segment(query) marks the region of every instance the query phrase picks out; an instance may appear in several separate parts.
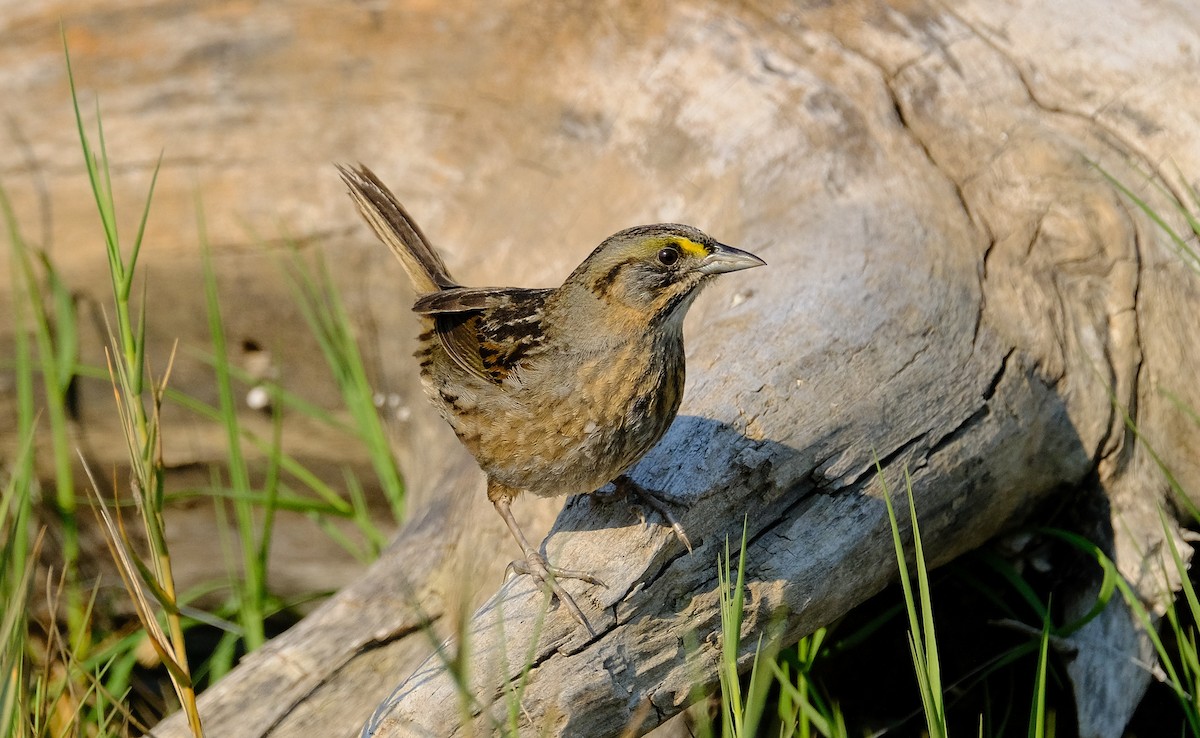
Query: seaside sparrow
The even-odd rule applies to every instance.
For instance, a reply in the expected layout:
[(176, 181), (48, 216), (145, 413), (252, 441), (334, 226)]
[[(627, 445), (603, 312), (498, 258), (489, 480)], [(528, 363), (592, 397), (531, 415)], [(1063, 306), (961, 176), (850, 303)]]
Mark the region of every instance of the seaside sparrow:
[[(422, 325), (417, 354), (425, 392), (486, 474), (488, 496), (521, 548), (525, 559), (511, 566), (549, 588), (585, 628), (592, 630), (577, 605), (556, 579), (571, 578), (602, 584), (589, 574), (555, 567), (528, 541), (511, 514), (510, 503), (522, 491), (545, 497), (589, 493), (613, 481), (619, 489), (652, 496), (623, 474), (659, 441), (675, 417), (684, 388), (685, 367), (682, 325), (685, 314), (703, 286), (716, 275), (765, 264), (756, 256), (720, 243), (693, 227), (675, 224), (636, 226), (607, 237), (556, 289), (468, 288), (455, 283), (443, 261), (395, 197), (371, 171), (360, 165), (358, 169), (338, 166), (350, 194), (367, 223), (399, 259), (419, 296), (413, 307)], [(652, 505), (663, 513), (689, 550), (686, 535), (663, 507)]]

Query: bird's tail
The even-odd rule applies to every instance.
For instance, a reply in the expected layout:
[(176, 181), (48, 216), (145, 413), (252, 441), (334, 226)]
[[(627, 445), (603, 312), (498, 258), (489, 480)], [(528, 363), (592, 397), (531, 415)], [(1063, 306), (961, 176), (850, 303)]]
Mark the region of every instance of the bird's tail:
[(382, 242), (388, 246), (398, 258), (410, 278), (417, 293), (425, 294), (459, 286), (451, 277), (440, 255), (434, 250), (417, 225), (392, 193), (366, 166), (360, 164), (357, 169), (337, 164), (342, 178), (363, 217)]

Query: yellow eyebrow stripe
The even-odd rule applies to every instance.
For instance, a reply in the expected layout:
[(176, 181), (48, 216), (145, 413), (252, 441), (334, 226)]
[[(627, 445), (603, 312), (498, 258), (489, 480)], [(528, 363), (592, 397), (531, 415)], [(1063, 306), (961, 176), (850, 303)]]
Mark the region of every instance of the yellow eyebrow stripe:
[(709, 251), (701, 245), (689, 239), (682, 237), (673, 238), (684, 252), (693, 257), (703, 259), (709, 255)]

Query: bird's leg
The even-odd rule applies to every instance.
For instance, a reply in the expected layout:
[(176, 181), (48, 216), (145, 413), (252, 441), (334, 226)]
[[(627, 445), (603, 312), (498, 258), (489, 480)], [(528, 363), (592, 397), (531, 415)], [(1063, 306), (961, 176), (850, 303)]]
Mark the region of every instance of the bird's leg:
[[(692, 546), (682, 526), (671, 512), (670, 507), (675, 504), (660, 493), (642, 486), (623, 473), (613, 481), (616, 495), (634, 496), (643, 504), (661, 515), (669, 525), (677, 538), (686, 548), (688, 552), (692, 553)], [(641, 517), (644, 525), (645, 518)]]
[(530, 575), (542, 586), (548, 587), (578, 622), (584, 626), (591, 635), (595, 634), (574, 599), (562, 587), (557, 579), (578, 579), (596, 585), (605, 586), (603, 582), (588, 573), (551, 566), (540, 552), (530, 544), (517, 523), (511, 511), (511, 503), (513, 496), (506, 488), (489, 483), (489, 497), (521, 548), (525, 558), (510, 563), (509, 568), (517, 573)]

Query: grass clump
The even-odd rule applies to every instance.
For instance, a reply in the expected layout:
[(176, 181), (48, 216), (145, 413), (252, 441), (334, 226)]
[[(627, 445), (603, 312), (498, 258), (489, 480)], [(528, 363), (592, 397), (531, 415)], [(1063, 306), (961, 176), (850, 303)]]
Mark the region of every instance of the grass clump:
[[(2, 188), (0, 202), (10, 248), (14, 328), (13, 370), (20, 452), (7, 461), (0, 479), (0, 650), (0, 734), (18, 736), (82, 734), (119, 736), (143, 732), (162, 713), (139, 716), (126, 705), (143, 663), (155, 663), (164, 671), (175, 707), (184, 711), (193, 735), (204, 735), (196, 702), (198, 673), (214, 679), (230, 669), (238, 656), (266, 642), (272, 618), (291, 605), (270, 594), (268, 556), (277, 512), (285, 510), (307, 514), (361, 560), (373, 559), (387, 540), (368, 511), (363, 484), (346, 468), (342, 493), (282, 450), (282, 410), (297, 411), (349, 433), (365, 446), (397, 522), (404, 513), (404, 491), (348, 321), (326, 272), (313, 273), (296, 254), (289, 267), (298, 298), (354, 420), (353, 427), (291, 393), (278, 382), (251, 379), (230, 362), (202, 214), (197, 227), (205, 258), (204, 284), (211, 340), (206, 357), (219, 398), (212, 406), (168, 386), (177, 353), (173, 349), (155, 370), (148, 354), (146, 284), (138, 270), (159, 169), (154, 167), (133, 236), (126, 241), (120, 231), (103, 126), (97, 109), (93, 134), (88, 131), (68, 56), (68, 77), (85, 169), (100, 220), (112, 297), (104, 312), (108, 340), (104, 367), (81, 362), (75, 301), (48, 253), (26, 241)], [(165, 522), (173, 498), (164, 461), (162, 411), (166, 403), (180, 405), (224, 430), (226, 461), (213, 469), (211, 488), (194, 492), (212, 500), (231, 565), (227, 579), (181, 593), (177, 586)], [(110, 382), (128, 461), (128, 475), (92, 469), (74, 443), (74, 401), (80, 381)], [(138, 628), (112, 624), (96, 610), (96, 595), (80, 574), (80, 504), (89, 498), (138, 619)], [(269, 438), (259, 437), (239, 422), (238, 385), (263, 383), (274, 412)], [(188, 634), (201, 625), (223, 634), (198, 667), (189, 661)], [(211, 613), (194, 607), (195, 598), (227, 591), (227, 602)], [(44, 491), (38, 473), (41, 453), (49, 454), (52, 485)], [(352, 521), (362, 544), (327, 521), (340, 518)], [(44, 582), (37, 575), (40, 560), (57, 562)], [(40, 607), (34, 597), (40, 590), (49, 596)], [(54, 546), (44, 546), (49, 528)]]

